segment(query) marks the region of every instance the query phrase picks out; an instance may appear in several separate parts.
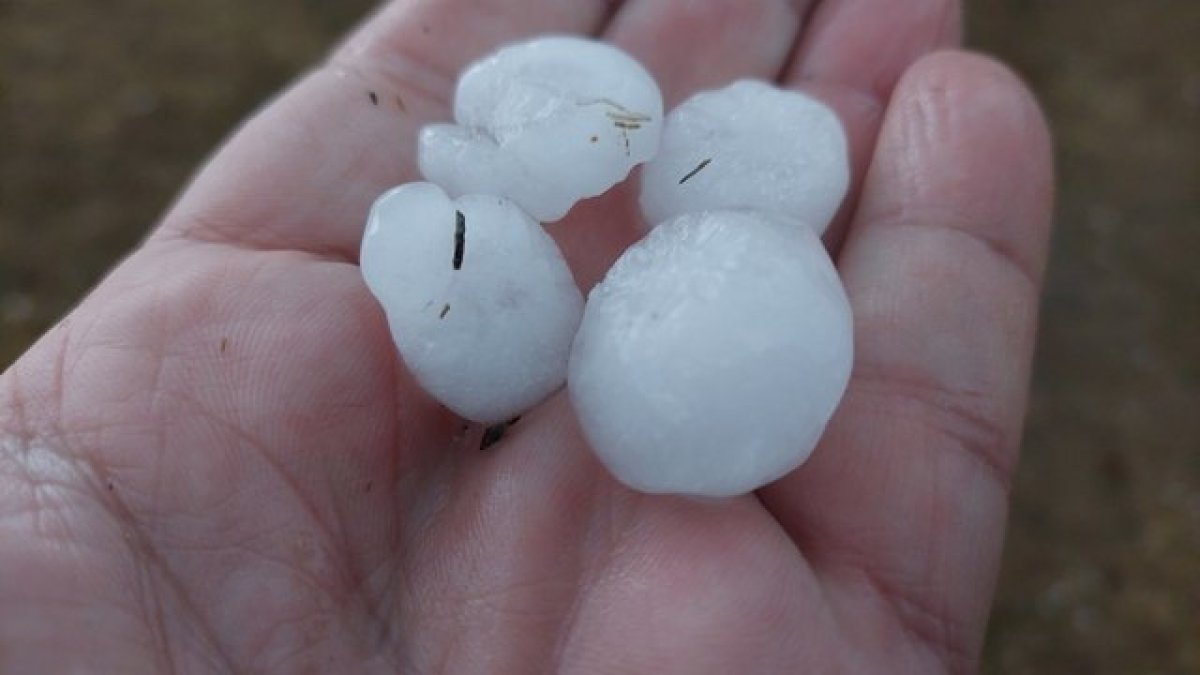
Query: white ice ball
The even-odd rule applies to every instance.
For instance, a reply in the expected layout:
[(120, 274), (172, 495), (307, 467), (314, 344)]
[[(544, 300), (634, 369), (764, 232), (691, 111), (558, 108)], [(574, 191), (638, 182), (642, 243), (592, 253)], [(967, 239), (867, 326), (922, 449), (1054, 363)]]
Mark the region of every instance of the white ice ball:
[(619, 259), (602, 283), (591, 292), (571, 356), (568, 387), (582, 429), (601, 460), (622, 483), (645, 492), (721, 497), (747, 493), (784, 475), (807, 459), (843, 394), (849, 378), (853, 352), (851, 311), (840, 280), (819, 238), (810, 230), (748, 212), (708, 212), (686, 215), (660, 225)]
[(742, 80), (722, 89), (700, 93), (687, 100), (666, 117), (660, 153), (642, 169), (641, 208), (649, 226), (685, 213), (721, 209), (760, 211), (803, 222), (820, 234), (826, 229), (847, 193), (850, 175), (846, 136), (836, 113), (820, 101), (809, 96), (753, 80)]
[(548, 223), (562, 218), (578, 200), (599, 195), (626, 177), (632, 168), (653, 156), (658, 148), (663, 115), (662, 97), (656, 82), (638, 62), (612, 45), (577, 37), (553, 36), (507, 46), (469, 67), (458, 81), (454, 107), (456, 125), (434, 125), (424, 128), (419, 139), (419, 166), (425, 178), (444, 187), (451, 195), (496, 194), (511, 199), (537, 220)]
[(452, 201), (440, 187), (427, 183), (410, 183), (382, 195), (372, 208), (361, 252), (361, 267), (367, 285), (385, 309), (394, 340), (407, 367), (429, 393), (460, 416), (483, 423), (507, 420), (545, 398), (564, 383), (571, 342), (582, 314), (583, 298), (556, 244), (539, 225), (512, 203), (499, 197), (470, 195)]

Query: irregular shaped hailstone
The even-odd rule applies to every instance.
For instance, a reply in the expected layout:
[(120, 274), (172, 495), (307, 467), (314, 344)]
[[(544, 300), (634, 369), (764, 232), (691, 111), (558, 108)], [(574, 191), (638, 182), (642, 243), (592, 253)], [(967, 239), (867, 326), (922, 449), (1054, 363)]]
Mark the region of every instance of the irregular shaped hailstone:
[(451, 195), (494, 194), (509, 198), (540, 222), (560, 220), (578, 200), (599, 195), (626, 177), (633, 167), (653, 157), (658, 147), (663, 114), (661, 92), (653, 79), (637, 61), (611, 45), (581, 38), (555, 36), (509, 45), (471, 66), (458, 81), (454, 107), (456, 125), (432, 125), (422, 130), (419, 142), (419, 166), (425, 178), (444, 187)]
[(507, 420), (537, 403), (564, 384), (571, 342), (582, 314), (583, 299), (556, 244), (539, 225), (510, 202), (499, 197), (471, 195), (453, 201), (438, 187), (428, 183), (411, 183), (384, 194), (373, 206), (361, 251), (361, 269), (368, 286), (385, 309), (394, 340), (407, 367), (429, 393), (460, 416), (484, 423)]
[(721, 209), (758, 211), (803, 222), (821, 234), (833, 218), (847, 192), (850, 174), (846, 136), (835, 112), (811, 96), (751, 80), (742, 80), (722, 89), (700, 93), (687, 100), (667, 116), (659, 154), (642, 169), (641, 207), (648, 224), (653, 225), (685, 213)]
[(630, 248), (590, 294), (571, 355), (568, 387), (581, 427), (601, 460), (622, 483), (645, 492), (721, 497), (747, 493), (786, 474), (808, 458), (847, 386), (853, 353), (851, 315), (842, 284), (818, 237), (811, 230), (745, 212), (709, 212), (686, 215), (658, 226), (644, 240)]

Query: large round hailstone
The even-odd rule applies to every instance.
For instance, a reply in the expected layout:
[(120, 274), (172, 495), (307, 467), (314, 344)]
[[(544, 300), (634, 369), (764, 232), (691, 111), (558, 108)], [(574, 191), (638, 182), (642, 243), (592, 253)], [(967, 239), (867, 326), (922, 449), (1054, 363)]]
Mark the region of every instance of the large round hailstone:
[(611, 45), (581, 38), (555, 36), (509, 45), (471, 66), (461, 75), (455, 95), (454, 114), (457, 125), (431, 125), (422, 130), (419, 141), (419, 166), (425, 178), (444, 187), (452, 195), (495, 194), (509, 198), (540, 222), (560, 220), (578, 200), (599, 195), (626, 177), (634, 166), (648, 160), (657, 152), (663, 115), (661, 92), (652, 77), (637, 61)]
[(753, 80), (741, 80), (722, 89), (700, 93), (684, 102), (666, 117), (660, 153), (642, 169), (641, 208), (650, 227), (684, 213), (721, 209), (761, 211), (804, 223), (819, 233), (825, 231), (847, 193), (850, 175), (846, 136), (836, 113), (820, 101), (809, 96)]
[(542, 227), (505, 198), (470, 195), (452, 201), (440, 187), (427, 183), (412, 183), (382, 195), (372, 209), (361, 252), (361, 267), (366, 283), (386, 311), (393, 337), (407, 367), (430, 394), (462, 417), (485, 423), (507, 420), (545, 398), (564, 383), (571, 342), (582, 314), (583, 299), (558, 248)]
[(600, 459), (620, 481), (639, 491), (721, 497), (747, 493), (786, 474), (808, 458), (844, 392), (852, 365), (852, 316), (841, 282), (818, 237), (809, 230), (747, 212), (707, 212), (685, 215), (661, 225), (625, 253), (590, 295), (572, 352), (567, 386), (581, 426)]

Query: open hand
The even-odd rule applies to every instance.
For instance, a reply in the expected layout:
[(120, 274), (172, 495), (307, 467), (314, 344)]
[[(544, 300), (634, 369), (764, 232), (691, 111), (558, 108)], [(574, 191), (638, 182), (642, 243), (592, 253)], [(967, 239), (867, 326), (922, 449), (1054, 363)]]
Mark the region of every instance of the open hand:
[[(0, 379), (0, 672), (657, 673), (960, 673), (974, 670), (991, 601), (1026, 396), (1052, 189), (1048, 134), (1031, 95), (1001, 65), (951, 49), (960, 39), (955, 0), (572, 0), (398, 0), (388, 4), (328, 60), (247, 124), (212, 161), (142, 246)], [(635, 494), (615, 483), (589, 453), (562, 394), (527, 415), (499, 444), (480, 452), (481, 429), (465, 425), (423, 395), (396, 357), (383, 316), (362, 282), (355, 260), (367, 210), (382, 190), (415, 178), (415, 136), (422, 124), (445, 119), (458, 69), (504, 42), (544, 32), (597, 33), (632, 52), (659, 79), (669, 104), (739, 76), (773, 78), (819, 95), (840, 112), (851, 140), (857, 178), (851, 199), (828, 238), (855, 310), (857, 357), (850, 389), (814, 457), (798, 471), (756, 494), (720, 503)], [(580, 206), (553, 230), (585, 289), (638, 234), (632, 188), (624, 187)]]

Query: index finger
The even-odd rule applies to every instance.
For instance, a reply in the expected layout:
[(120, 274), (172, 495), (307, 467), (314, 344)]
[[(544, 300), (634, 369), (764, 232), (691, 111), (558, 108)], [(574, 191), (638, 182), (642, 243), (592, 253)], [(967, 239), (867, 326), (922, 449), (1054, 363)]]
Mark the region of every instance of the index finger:
[(337, 260), (356, 261), (365, 216), (373, 200), (388, 187), (418, 178), (415, 162), (416, 135), (424, 124), (447, 117), (457, 72), (472, 59), (504, 43), (540, 33), (596, 33), (605, 25), (616, 3), (605, 0), (508, 2), (504, 0), (395, 0), (388, 3), (323, 64), (248, 121), (207, 164), (165, 219), (153, 238), (187, 238), (225, 243), (245, 248), (294, 250)]

